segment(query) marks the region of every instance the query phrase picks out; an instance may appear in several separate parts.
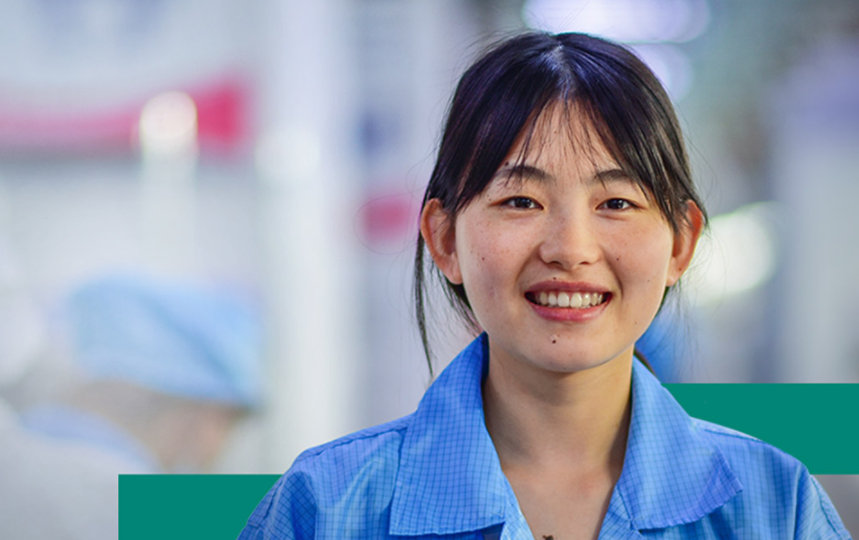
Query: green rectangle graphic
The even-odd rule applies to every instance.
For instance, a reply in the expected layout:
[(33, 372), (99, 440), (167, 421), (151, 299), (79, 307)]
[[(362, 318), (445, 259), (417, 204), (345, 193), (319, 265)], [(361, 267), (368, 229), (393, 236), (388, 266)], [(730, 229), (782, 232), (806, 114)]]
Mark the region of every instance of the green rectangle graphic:
[(181, 539), (234, 540), (243, 528), (250, 514), (265, 494), (278, 479), (280, 475), (240, 475), (224, 474), (216, 475), (155, 474), (151, 475), (119, 475), (119, 540)]
[(690, 415), (738, 430), (763, 440), (787, 452), (802, 461), (813, 474), (859, 474), (859, 389), (859, 384), (669, 384), (665, 385)]

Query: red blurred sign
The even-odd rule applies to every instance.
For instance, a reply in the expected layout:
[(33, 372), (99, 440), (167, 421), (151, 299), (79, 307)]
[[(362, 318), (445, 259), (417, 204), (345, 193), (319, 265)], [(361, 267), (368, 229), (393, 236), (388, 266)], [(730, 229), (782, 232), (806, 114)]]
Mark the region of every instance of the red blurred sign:
[[(140, 112), (146, 99), (120, 105), (112, 104), (102, 107), (93, 107), (46, 112), (44, 108), (28, 104), (26, 108), (17, 110), (0, 103), (0, 152), (102, 153), (127, 152), (136, 148), (136, 135)], [(247, 83), (239, 77), (225, 77), (221, 79), (198, 84), (191, 88), (172, 88), (163, 90), (180, 90), (189, 94), (197, 105), (198, 141), (203, 152), (228, 153), (240, 148), (250, 135), (250, 92)]]

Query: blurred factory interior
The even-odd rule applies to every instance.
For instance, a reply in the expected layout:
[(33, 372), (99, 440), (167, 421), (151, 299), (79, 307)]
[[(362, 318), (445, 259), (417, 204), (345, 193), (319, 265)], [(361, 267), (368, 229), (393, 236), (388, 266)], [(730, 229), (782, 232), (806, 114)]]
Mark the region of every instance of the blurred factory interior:
[[(227, 0), (0, 0), (0, 400), (13, 416), (71, 396), (97, 379), (119, 379), (186, 402), (209, 402), (237, 411), (217, 455), (201, 461), (161, 461), (156, 470), (281, 473), (303, 448), (412, 411), (430, 379), (413, 318), (410, 286), (417, 213), (452, 86), (470, 60), (491, 41), (526, 28), (594, 33), (627, 43), (655, 69), (677, 105), (697, 179), (713, 221), (679, 298), (661, 316), (666, 329), (653, 339), (675, 351), (656, 366), (665, 382), (802, 382), (859, 383), (859, 250), (853, 237), (859, 226), (859, 156), (859, 3), (848, 0), (347, 0), (234, 2)], [(438, 301), (432, 328), (436, 374), (467, 338)], [(849, 530), (859, 532), (859, 477), (822, 477)]]

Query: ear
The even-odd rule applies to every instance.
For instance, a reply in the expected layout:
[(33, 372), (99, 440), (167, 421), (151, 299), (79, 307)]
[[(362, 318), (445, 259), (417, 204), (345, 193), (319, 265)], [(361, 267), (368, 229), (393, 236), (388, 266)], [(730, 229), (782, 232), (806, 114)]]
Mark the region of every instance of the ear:
[(698, 240), (702, 231), (704, 223), (703, 213), (694, 201), (686, 201), (685, 220), (681, 221), (679, 229), (675, 234), (671, 258), (666, 286), (671, 286), (676, 283), (688, 267), (692, 260)]
[(420, 231), (426, 245), (436, 265), (450, 282), (456, 284), (462, 284), (462, 278), (455, 246), (455, 230), (453, 218), (442, 206), (441, 202), (436, 197), (428, 201), (422, 210), (420, 222)]

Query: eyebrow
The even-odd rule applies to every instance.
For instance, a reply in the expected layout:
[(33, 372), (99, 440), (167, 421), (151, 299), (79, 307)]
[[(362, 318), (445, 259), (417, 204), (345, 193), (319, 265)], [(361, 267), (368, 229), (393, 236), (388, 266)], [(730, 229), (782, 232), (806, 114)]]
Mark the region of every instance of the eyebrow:
[(519, 163), (520, 164), (505, 165), (498, 169), (492, 179), (504, 177), (508, 179), (514, 178), (522, 179), (545, 180), (549, 180), (554, 178), (551, 174), (537, 167)]
[(619, 168), (615, 167), (615, 168), (598, 171), (593, 177), (591, 182), (596, 182), (605, 183), (613, 181), (622, 181), (635, 183), (628, 173)]
[[(540, 181), (553, 180), (554, 176), (546, 171), (535, 166), (519, 163), (521, 164), (506, 165), (498, 169), (492, 178), (505, 178), (509, 179), (516, 178), (523, 180), (535, 180)], [(604, 184), (608, 182), (617, 181), (634, 182), (628, 173), (619, 168), (615, 167), (598, 171), (589, 179), (589, 183), (599, 183)]]

